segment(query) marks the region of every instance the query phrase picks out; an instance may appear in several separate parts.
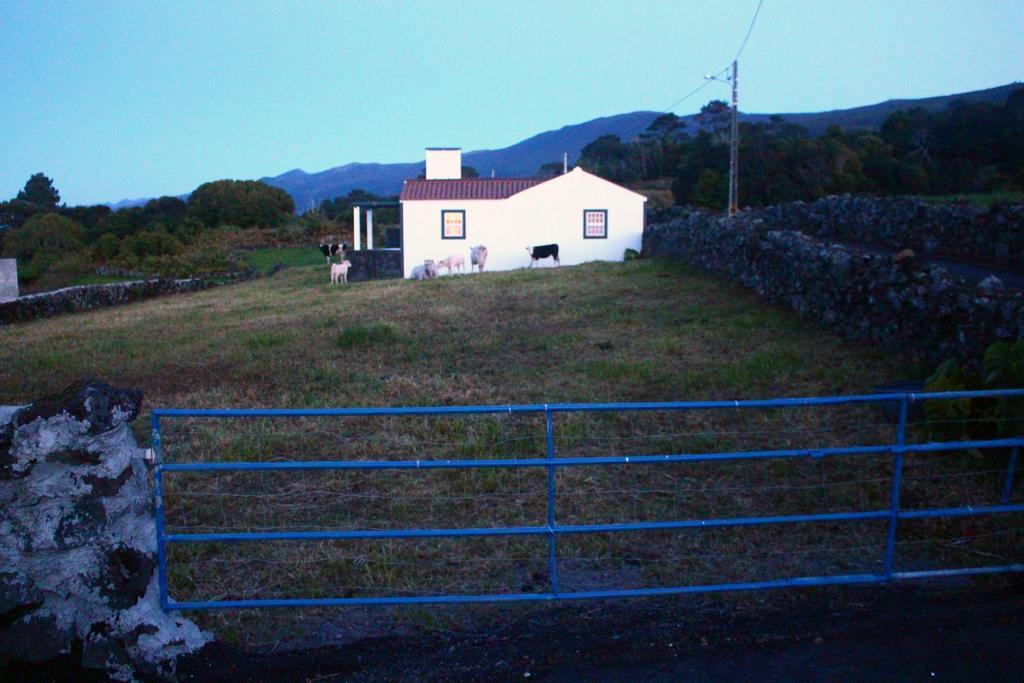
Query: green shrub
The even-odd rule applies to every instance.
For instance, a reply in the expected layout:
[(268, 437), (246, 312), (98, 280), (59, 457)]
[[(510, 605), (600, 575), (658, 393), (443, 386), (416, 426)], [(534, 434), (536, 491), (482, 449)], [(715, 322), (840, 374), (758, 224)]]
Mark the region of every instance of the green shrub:
[(109, 260), (114, 258), (117, 254), (120, 246), (120, 242), (117, 237), (109, 233), (104, 233), (98, 239), (94, 248), (94, 253), (97, 260)]
[(183, 249), (182, 243), (168, 232), (164, 227), (158, 225), (156, 229), (142, 231), (132, 236), (126, 238), (121, 242), (120, 250), (141, 259), (152, 256), (163, 256), (179, 254)]
[(50, 255), (58, 257), (80, 250), (85, 245), (85, 233), (83, 228), (75, 221), (56, 213), (39, 213), (28, 219), (23, 226), (5, 231), (3, 242), (3, 252), (5, 256), (16, 258), (23, 261), (28, 261), (38, 255)]
[[(932, 433), (947, 437), (972, 439), (1001, 438), (1024, 434), (1024, 397), (1008, 397), (994, 398), (976, 398), (925, 402), (924, 408)], [(1024, 339), (1014, 343), (998, 342), (991, 345), (985, 352), (980, 370), (959, 366), (952, 358), (939, 366), (926, 382), (927, 391), (962, 391), (991, 389), (1024, 388)]]

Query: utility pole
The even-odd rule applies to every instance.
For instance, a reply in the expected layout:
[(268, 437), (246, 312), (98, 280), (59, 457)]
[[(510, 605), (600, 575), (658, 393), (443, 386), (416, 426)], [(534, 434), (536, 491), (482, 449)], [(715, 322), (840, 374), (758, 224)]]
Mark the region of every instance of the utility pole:
[(729, 187), (728, 216), (734, 216), (738, 211), (738, 91), (738, 59), (732, 63), (732, 114), (730, 148), (730, 168)]

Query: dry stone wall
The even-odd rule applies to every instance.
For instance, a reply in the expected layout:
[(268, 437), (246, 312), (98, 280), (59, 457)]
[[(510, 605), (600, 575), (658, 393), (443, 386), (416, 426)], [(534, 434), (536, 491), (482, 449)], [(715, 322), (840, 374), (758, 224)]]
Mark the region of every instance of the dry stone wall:
[(197, 278), (184, 279), (154, 279), (113, 284), (76, 286), (37, 294), (23, 296), (14, 300), (0, 303), (0, 325), (46, 317), (95, 308), (120, 305), (162, 295), (196, 291), (214, 286), (214, 282)]
[(875, 198), (848, 194), (828, 197), (812, 202), (794, 202), (781, 204), (750, 212), (767, 227), (782, 230), (797, 230), (816, 237), (849, 243), (860, 243), (894, 251), (910, 248), (921, 255), (935, 256), (958, 261), (991, 265), (1024, 273), (1024, 204), (996, 204), (987, 210), (967, 203), (934, 204), (918, 198)]
[(96, 382), (84, 382), (24, 407), (0, 407), (0, 563), (0, 664), (49, 660), (74, 654), (84, 667), (104, 670), (111, 678), (127, 680), (141, 675), (171, 677), (177, 657), (199, 649), (211, 639), (188, 619), (163, 613), (159, 606), (155, 548), (155, 521), (144, 450), (137, 447), (127, 424), (138, 415), (142, 394)]
[[(973, 286), (938, 266), (923, 265), (910, 251), (892, 256), (865, 255), (838, 244), (826, 242), (793, 229), (776, 228), (788, 209), (779, 206), (762, 212), (748, 211), (731, 218), (704, 212), (685, 212), (669, 222), (647, 226), (644, 237), (644, 255), (677, 259), (714, 273), (725, 275), (756, 291), (763, 299), (789, 307), (832, 328), (849, 338), (874, 342), (935, 364), (953, 356), (962, 360), (977, 359), (993, 341), (1024, 339), (1024, 293), (1004, 289), (993, 277)], [(797, 215), (805, 209), (797, 207), (792, 215)]]
[(344, 257), (352, 263), (348, 278), (348, 282), (398, 278), (403, 277), (403, 270), (402, 251), (398, 249), (378, 249), (374, 250), (347, 251)]

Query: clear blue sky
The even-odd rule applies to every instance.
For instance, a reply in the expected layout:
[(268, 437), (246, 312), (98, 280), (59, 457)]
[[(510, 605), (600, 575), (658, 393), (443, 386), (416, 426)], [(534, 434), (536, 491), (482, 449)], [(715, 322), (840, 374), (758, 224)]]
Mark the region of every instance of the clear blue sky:
[[(602, 116), (638, 110), (663, 110), (732, 60), (749, 24), (758, 0), (580, 2), (231, 2), (227, 0), (160, 2), (55, 2), (4, 0), (0, 3), (0, 199), (12, 198), (34, 171), (47, 173), (70, 205), (187, 192), (206, 180), (274, 175), (296, 167), (312, 172), (355, 161), (395, 162), (420, 160), (425, 146), (461, 146), (465, 150), (503, 147), (540, 132)], [(1016, 0), (766, 0), (740, 63), (740, 107), (751, 112), (815, 111), (861, 105), (898, 97), (921, 97), (973, 90), (1024, 80), (1024, 2)], [(709, 99), (728, 96), (727, 87), (715, 83), (675, 109), (679, 114), (693, 112)]]

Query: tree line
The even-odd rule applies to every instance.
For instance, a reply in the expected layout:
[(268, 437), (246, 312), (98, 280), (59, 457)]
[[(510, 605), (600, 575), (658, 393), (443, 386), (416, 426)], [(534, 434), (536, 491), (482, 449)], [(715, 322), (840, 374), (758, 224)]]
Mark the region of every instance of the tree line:
[(66, 206), (60, 203), (60, 196), (51, 179), (40, 172), (32, 176), (14, 199), (0, 203), (0, 254), (19, 260), (19, 280), (30, 284), (49, 274), (56, 284), (100, 266), (165, 274), (215, 270), (232, 267), (224, 253), (216, 250), (193, 249), (186, 262), (179, 256), (188, 252), (205, 232), (279, 227), (293, 219), (294, 202), (287, 192), (257, 181), (221, 180), (202, 184), (185, 200), (169, 196), (152, 199), (142, 206), (113, 210), (107, 205)]
[[(0, 255), (19, 259), (19, 278), (27, 284), (46, 277), (57, 284), (101, 266), (163, 274), (209, 272), (236, 267), (226, 243), (250, 234), (248, 246), (264, 246), (268, 240), (313, 239), (333, 234), (340, 240), (351, 239), (352, 208), (354, 204), (397, 199), (360, 190), (320, 202), (317, 208), (296, 218), (294, 202), (287, 192), (257, 181), (218, 180), (200, 185), (186, 200), (165, 195), (139, 206), (114, 211), (106, 205), (65, 206), (52, 180), (39, 172), (31, 177), (17, 196), (0, 204)], [(881, 195), (1024, 191), (1024, 91), (1021, 87), (1000, 104), (955, 101), (942, 111), (930, 112), (920, 108), (894, 112), (877, 131), (833, 128), (816, 137), (803, 128), (774, 115), (765, 123), (740, 123), (740, 196), (743, 206), (761, 206), (846, 192)], [(657, 117), (636, 141), (624, 142), (616, 135), (601, 136), (583, 148), (577, 164), (612, 181), (627, 184), (670, 179), (675, 203), (719, 208), (725, 206), (728, 190), (730, 107), (716, 99), (703, 107), (691, 127), (671, 112)], [(379, 230), (400, 220), (397, 208), (375, 209), (375, 225)], [(561, 173), (560, 161), (542, 165), (537, 175), (552, 176)], [(464, 167), (462, 177), (476, 177), (475, 169)]]
[[(891, 114), (878, 130), (845, 130), (833, 125), (823, 135), (811, 136), (806, 129), (774, 115), (765, 123), (739, 123), (740, 192), (742, 205), (761, 206), (796, 200), (813, 200), (830, 194), (857, 193), (881, 195), (926, 194), (936, 195), (1002, 191), (1024, 191), (1024, 87), (1013, 92), (1004, 103), (972, 103), (956, 100), (942, 111), (930, 112), (919, 107)], [(623, 184), (671, 177), (675, 203), (720, 208), (727, 202), (731, 111), (726, 102), (715, 100), (702, 107), (691, 133), (685, 121), (670, 113), (657, 117), (635, 142), (624, 142), (616, 135), (601, 136), (583, 148), (577, 164), (603, 177)]]

